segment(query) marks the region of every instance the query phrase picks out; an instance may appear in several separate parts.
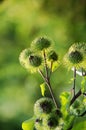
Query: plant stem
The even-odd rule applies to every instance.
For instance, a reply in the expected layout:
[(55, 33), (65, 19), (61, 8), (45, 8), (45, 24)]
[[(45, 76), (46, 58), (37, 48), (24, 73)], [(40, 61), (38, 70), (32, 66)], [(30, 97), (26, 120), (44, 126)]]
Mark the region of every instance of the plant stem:
[(51, 86), (49, 78), (45, 77), (43, 73), (39, 68), (38, 71), (40, 75), (41, 75), (43, 79), (46, 83), (48, 87), (52, 98), (55, 105), (56, 109), (58, 109), (57, 101), (56, 100)]
[(71, 130), (73, 127), (74, 126), (69, 126), (71, 127), (66, 130)]
[(51, 61), (50, 73), (50, 77), (52, 72), (53, 61)]
[(76, 67), (74, 67), (74, 74), (73, 72), (74, 76), (73, 74), (74, 79), (73, 90), (74, 98), (75, 96), (75, 90), (76, 78)]
[(82, 94), (81, 89), (75, 94), (75, 95), (72, 99), (70, 103), (71, 106), (77, 98)]
[(81, 117), (85, 115), (86, 115), (86, 110), (79, 116)]
[(46, 74), (46, 78), (48, 78), (48, 69), (47, 65), (46, 56), (45, 50), (43, 51), (44, 61)]
[(50, 83), (50, 78), (48, 76), (48, 70), (47, 63), (45, 49), (43, 52), (44, 60), (45, 68), (46, 74), (46, 78), (44, 75), (42, 72), (43, 71), (39, 71), (42, 77), (46, 83), (50, 92), (51, 96), (56, 107), (57, 110), (58, 108), (57, 101), (56, 100)]
[(57, 101), (56, 100), (51, 86), (50, 81), (51, 80), (47, 80), (47, 85), (51, 94), (53, 100), (56, 107), (57, 110), (58, 108)]

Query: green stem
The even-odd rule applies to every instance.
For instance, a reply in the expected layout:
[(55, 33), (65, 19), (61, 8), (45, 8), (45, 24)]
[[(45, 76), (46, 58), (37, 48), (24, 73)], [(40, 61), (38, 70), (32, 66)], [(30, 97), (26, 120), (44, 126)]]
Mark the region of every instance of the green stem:
[(46, 56), (45, 50), (43, 51), (44, 61), (46, 74), (46, 78), (48, 78), (48, 69), (47, 65)]
[(86, 115), (86, 109), (80, 116), (82, 117)]
[(70, 103), (71, 106), (75, 101), (82, 93), (81, 92), (81, 88), (75, 95), (72, 99)]
[(76, 67), (74, 67), (74, 76), (73, 74), (74, 79), (73, 90), (74, 98), (75, 96), (75, 91), (76, 79)]
[(46, 83), (50, 92), (52, 98), (55, 105), (56, 109), (58, 109), (57, 101), (56, 100), (51, 86), (50, 81), (50, 77), (48, 77), (48, 71), (47, 62), (45, 50), (43, 51), (44, 63), (45, 67), (46, 77), (40, 69), (38, 69), (39, 74), (41, 75), (43, 79)]
[(57, 101), (56, 100), (51, 86), (50, 81), (49, 79), (44, 76), (43, 72), (39, 69), (38, 71), (41, 76), (46, 83), (48, 87), (52, 98), (55, 105), (56, 109), (58, 109)]
[(53, 61), (51, 61), (50, 73), (50, 77), (51, 76), (53, 64)]

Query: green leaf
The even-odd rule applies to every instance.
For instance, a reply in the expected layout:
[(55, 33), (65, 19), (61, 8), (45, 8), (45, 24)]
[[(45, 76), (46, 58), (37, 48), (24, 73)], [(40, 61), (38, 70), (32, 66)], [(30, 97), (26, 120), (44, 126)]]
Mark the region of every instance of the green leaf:
[(69, 84), (71, 84), (74, 80), (74, 78), (72, 78), (69, 80)]
[(64, 130), (67, 130), (73, 126), (75, 120), (75, 116), (73, 115), (68, 115), (65, 121)]
[(52, 68), (52, 72), (53, 72), (58, 68), (59, 64), (56, 60), (54, 63), (53, 61)]
[(64, 118), (67, 118), (65, 117), (69, 114), (68, 111), (70, 106), (71, 94), (68, 92), (64, 92), (60, 95), (61, 103), (61, 110), (63, 114)]
[(72, 130), (86, 130), (86, 117), (77, 117), (74, 123), (74, 126)]
[(84, 105), (86, 110), (86, 98), (83, 99), (83, 103)]
[(67, 106), (70, 101), (71, 97), (69, 92), (64, 92), (60, 95), (61, 103), (62, 106)]
[(86, 76), (84, 76), (82, 81), (81, 84), (81, 89), (82, 93), (86, 92)]
[(46, 90), (45, 85), (45, 83), (41, 83), (43, 84), (40, 84), (41, 92), (42, 96), (44, 96)]
[(76, 116), (78, 116), (82, 110), (82, 105), (81, 107), (82, 103), (78, 98), (70, 107), (70, 113)]
[(22, 129), (25, 130), (33, 130), (34, 128), (35, 117), (31, 117), (33, 118), (27, 120), (22, 123)]

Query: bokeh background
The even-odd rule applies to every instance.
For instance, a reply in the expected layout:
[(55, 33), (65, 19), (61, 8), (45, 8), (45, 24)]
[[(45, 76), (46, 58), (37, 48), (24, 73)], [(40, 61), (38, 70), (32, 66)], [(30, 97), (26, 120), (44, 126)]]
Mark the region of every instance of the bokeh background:
[[(62, 58), (66, 52), (69, 46), (75, 42), (86, 42), (86, 0), (30, 0), (0, 0), (0, 130), (21, 130), (21, 123), (33, 115), (33, 106), (36, 100), (41, 97), (41, 94), (39, 84), (43, 82), (41, 77), (37, 74), (31, 74), (22, 68), (19, 62), (19, 55), (22, 50), (30, 46), (31, 41), (35, 38), (39, 36), (43, 36), (45, 35), (52, 39), (55, 43), (55, 47), (62, 61)], [(59, 101), (59, 94), (65, 90), (70, 91), (72, 85), (69, 82), (72, 76), (72, 72), (67, 70), (64, 66), (60, 66), (53, 74), (51, 78), (54, 91), (57, 98)], [(75, 130), (86, 130), (86, 123), (85, 118), (81, 118), (75, 125), (76, 126), (72, 129)], [(81, 87), (80, 86), (79, 81), (80, 81), (80, 77), (78, 77), (77, 82), (77, 88)]]

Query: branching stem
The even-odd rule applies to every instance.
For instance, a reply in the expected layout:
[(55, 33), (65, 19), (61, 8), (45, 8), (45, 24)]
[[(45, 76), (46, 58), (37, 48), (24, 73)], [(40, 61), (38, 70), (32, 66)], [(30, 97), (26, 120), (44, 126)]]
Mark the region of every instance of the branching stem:
[(46, 56), (45, 50), (43, 51), (44, 61), (46, 74), (46, 78), (48, 78), (48, 69), (47, 65)]
[(72, 99), (70, 103), (71, 106), (77, 98), (82, 94), (81, 89), (75, 94), (75, 95)]
[[(43, 50), (44, 64), (45, 65), (46, 77), (40, 69), (39, 72), (42, 77), (46, 83), (50, 92), (51, 96), (56, 107), (57, 110), (58, 108), (57, 101), (56, 100), (51, 86), (50, 81), (50, 77), (48, 77), (48, 71), (47, 62), (45, 50)], [(52, 71), (52, 70), (51, 69), (51, 71)]]
[(86, 115), (86, 110), (79, 116), (82, 117), (85, 115)]
[(55, 105), (56, 109), (58, 109), (57, 101), (56, 100), (51, 86), (50, 81), (49, 79), (44, 76), (43, 72), (39, 69), (38, 70), (38, 71), (41, 76), (46, 83), (48, 87), (52, 98)]
[(50, 73), (50, 77), (51, 76), (53, 64), (53, 61), (51, 61)]
[(75, 92), (76, 80), (76, 67), (74, 67), (74, 82), (73, 87), (74, 95), (75, 97)]

